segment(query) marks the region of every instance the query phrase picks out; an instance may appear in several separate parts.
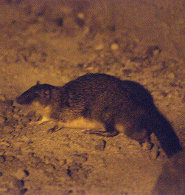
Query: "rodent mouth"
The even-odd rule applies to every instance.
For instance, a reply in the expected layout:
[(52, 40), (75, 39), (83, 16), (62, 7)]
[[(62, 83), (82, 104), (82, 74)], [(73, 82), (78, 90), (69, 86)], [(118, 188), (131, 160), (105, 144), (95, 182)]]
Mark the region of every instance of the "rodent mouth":
[(19, 97), (16, 98), (16, 103), (21, 104), (21, 101)]

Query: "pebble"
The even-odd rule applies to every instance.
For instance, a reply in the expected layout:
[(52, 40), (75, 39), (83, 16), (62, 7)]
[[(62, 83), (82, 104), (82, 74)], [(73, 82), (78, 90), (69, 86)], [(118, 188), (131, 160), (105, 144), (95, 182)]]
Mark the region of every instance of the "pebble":
[(4, 163), (6, 160), (5, 156), (3, 155), (1, 155), (0, 158), (0, 163)]
[(4, 117), (0, 115), (0, 124), (3, 124), (5, 121), (5, 117)]
[(83, 163), (87, 161), (88, 159), (88, 153), (82, 153), (80, 154), (76, 154), (73, 156), (73, 160), (79, 163)]
[[(12, 132), (12, 127), (10, 126), (5, 126), (4, 124), (3, 128), (3, 132), (5, 132), (7, 134)], [(3, 146), (5, 147), (9, 147), (5, 145), (3, 141)]]
[(15, 178), (12, 182), (13, 186), (19, 189), (23, 188), (24, 186), (24, 182), (25, 181), (21, 180)]
[(112, 43), (111, 46), (111, 50), (115, 51), (119, 49), (119, 45), (116, 43)]
[(155, 49), (153, 52), (154, 57), (155, 56), (159, 55), (160, 51), (160, 49)]
[(54, 166), (52, 163), (48, 163), (50, 164), (46, 164), (44, 167), (44, 170), (51, 173), (55, 170), (56, 170), (55, 164)]
[(95, 149), (100, 151), (104, 151), (104, 150), (106, 146), (106, 141), (104, 140), (99, 140), (96, 146), (95, 145)]
[(0, 193), (2, 193), (5, 192), (3, 193), (8, 192), (9, 189), (6, 187), (0, 187)]
[(174, 79), (175, 78), (175, 74), (171, 72), (171, 73), (168, 74), (168, 78), (170, 79)]
[(0, 94), (0, 99), (1, 101), (5, 101), (6, 99), (6, 97), (4, 95)]
[(98, 43), (100, 44), (95, 45), (95, 50), (100, 51), (98, 50), (103, 50), (104, 48), (104, 44), (102, 43)]
[(184, 97), (182, 99), (182, 103), (185, 103), (185, 94)]
[(20, 194), (24, 194), (29, 190), (26, 188), (24, 188), (20, 190)]
[(149, 46), (146, 52), (146, 56), (149, 57), (158, 56), (160, 54), (161, 50), (158, 46)]
[(78, 18), (83, 20), (84, 18), (85, 20), (85, 14), (83, 12), (79, 12), (77, 15)]
[(19, 168), (15, 174), (14, 172), (14, 176), (18, 179), (21, 180), (30, 174), (29, 173), (27, 170), (20, 169)]

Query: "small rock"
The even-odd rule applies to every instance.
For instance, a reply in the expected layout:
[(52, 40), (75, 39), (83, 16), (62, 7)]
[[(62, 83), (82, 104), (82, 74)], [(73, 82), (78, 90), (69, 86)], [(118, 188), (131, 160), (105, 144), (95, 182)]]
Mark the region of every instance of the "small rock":
[(171, 73), (168, 74), (168, 78), (170, 79), (174, 79), (175, 78), (175, 74), (171, 72)]
[(7, 141), (3, 141), (5, 142), (1, 141), (0, 144), (0, 148), (3, 149), (8, 149), (6, 148), (10, 147), (10, 143)]
[(100, 51), (98, 50), (103, 50), (104, 48), (104, 44), (102, 43), (98, 43), (100, 44), (95, 45), (95, 50)]
[(52, 163), (48, 163), (50, 164), (45, 164), (44, 166), (44, 170), (51, 173), (55, 170), (56, 170), (55, 164), (54, 166)]
[(76, 23), (81, 27), (83, 27), (85, 24), (85, 14), (81, 12), (79, 14), (78, 12), (76, 19)]
[(95, 145), (95, 149), (100, 151), (104, 151), (106, 145), (106, 141), (104, 140), (99, 140), (96, 146)]
[(9, 189), (6, 187), (1, 187), (0, 185), (0, 193), (3, 193), (8, 192)]
[(4, 116), (0, 116), (0, 124), (3, 124), (5, 121), (5, 117)]
[(88, 159), (88, 153), (82, 153), (80, 154), (76, 154), (73, 156), (73, 160), (79, 163), (83, 163), (87, 161)]
[(2, 94), (0, 94), (0, 99), (1, 101), (5, 101), (6, 99), (6, 97)]
[(79, 12), (77, 15), (78, 18), (81, 19), (85, 19), (85, 14), (83, 12)]
[(112, 43), (111, 46), (111, 50), (113, 50), (114, 51), (119, 49), (119, 45), (116, 43)]
[(124, 69), (123, 72), (123, 74), (127, 76), (131, 74), (132, 73), (132, 69)]
[(69, 190), (68, 193), (68, 194), (72, 194), (73, 192), (73, 190)]
[(21, 195), (26, 193), (28, 190), (27, 188), (24, 188), (20, 190), (20, 193)]
[(84, 190), (77, 190), (77, 192), (76, 190), (77, 194), (85, 195), (86, 193), (86, 191)]
[(17, 179), (21, 180), (30, 174), (29, 173), (27, 170), (18, 169), (16, 173), (14, 175)]
[(13, 118), (9, 118), (5, 121), (5, 125), (7, 126), (16, 127), (14, 126), (18, 125), (18, 120), (17, 119), (12, 117)]
[(185, 103), (185, 94), (184, 97), (182, 99), (182, 103)]
[(64, 22), (62, 17), (60, 17), (56, 19), (56, 21), (57, 25), (61, 27), (61, 25), (62, 27)]
[(159, 47), (160, 46), (149, 46), (146, 52), (146, 58), (150, 58), (156, 56), (158, 56), (160, 54), (161, 50)]
[(14, 187), (19, 188), (17, 189), (22, 189), (24, 186), (24, 180), (20, 180), (16, 178), (14, 178), (12, 182), (14, 183), (12, 183)]
[(0, 163), (4, 163), (6, 161), (6, 157), (3, 155), (1, 155), (0, 158)]
[[(14, 113), (18, 113), (21, 111), (20, 107), (15, 106), (14, 109)], [(17, 114), (13, 114), (15, 115)]]
[(14, 161), (14, 162), (18, 159), (14, 156), (11, 155), (7, 156), (6, 155), (6, 160), (10, 162)]
[[(4, 126), (3, 128), (3, 132), (5, 132), (7, 134), (12, 132), (13, 130), (11, 126)], [(5, 145), (4, 144), (4, 146), (5, 146)]]

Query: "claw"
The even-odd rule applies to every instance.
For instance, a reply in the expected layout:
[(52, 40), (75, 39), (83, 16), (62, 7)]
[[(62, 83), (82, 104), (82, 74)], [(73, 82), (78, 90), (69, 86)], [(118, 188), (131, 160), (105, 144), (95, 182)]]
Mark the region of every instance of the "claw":
[(48, 133), (52, 133), (56, 131), (58, 129), (58, 125), (55, 125), (55, 126), (49, 129), (48, 128)]

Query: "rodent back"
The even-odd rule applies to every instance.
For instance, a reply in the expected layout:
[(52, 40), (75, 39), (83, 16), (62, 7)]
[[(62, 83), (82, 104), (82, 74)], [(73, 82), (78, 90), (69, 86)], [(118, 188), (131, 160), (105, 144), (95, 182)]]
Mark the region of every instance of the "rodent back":
[(67, 93), (69, 98), (68, 100), (69, 106), (77, 109), (81, 109), (85, 117), (91, 117), (96, 119), (113, 117), (119, 114), (124, 116), (128, 118), (134, 113), (141, 114), (139, 113), (145, 114), (145, 110), (153, 106), (153, 100), (150, 94), (144, 87), (137, 83), (132, 81), (122, 80), (112, 76), (104, 74), (100, 74), (87, 74), (67, 83), (64, 88)]
[(85, 75), (80, 77), (75, 80), (71, 81), (64, 86), (68, 92), (71, 98), (72, 98), (77, 102), (83, 101), (94, 102), (96, 101), (96, 97), (99, 102), (102, 98), (103, 100), (101, 101), (107, 102), (114, 104), (126, 101), (125, 103), (131, 102), (135, 104), (139, 104), (146, 105), (146, 104), (153, 105), (153, 101), (152, 97), (148, 91), (141, 85), (133, 81), (121, 80), (115, 77), (109, 75), (103, 74), (87, 74)]

